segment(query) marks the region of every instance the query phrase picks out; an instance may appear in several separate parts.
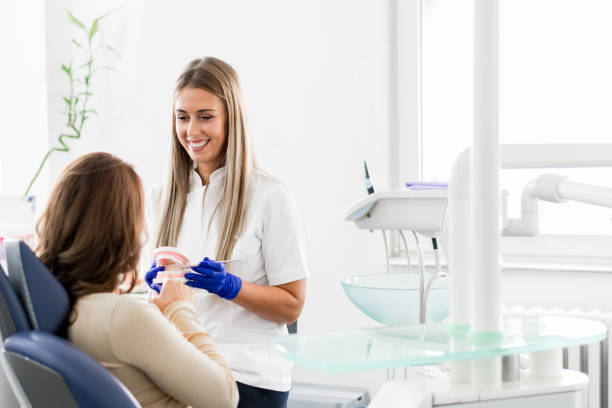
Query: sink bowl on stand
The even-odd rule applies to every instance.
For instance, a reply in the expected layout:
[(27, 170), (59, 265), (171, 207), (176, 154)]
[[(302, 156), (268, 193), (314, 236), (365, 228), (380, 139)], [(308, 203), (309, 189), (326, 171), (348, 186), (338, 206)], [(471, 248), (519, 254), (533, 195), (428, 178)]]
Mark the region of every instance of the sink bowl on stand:
[[(344, 278), (341, 282), (344, 291), (355, 306), (369, 317), (386, 325), (396, 325), (417, 324), (419, 320), (419, 275), (415, 273), (377, 273)], [(432, 285), (427, 299), (426, 316), (426, 322), (432, 323), (441, 321), (449, 315), (449, 293), (447, 276), (439, 276)], [(425, 273), (425, 282), (429, 281), (431, 274)]]

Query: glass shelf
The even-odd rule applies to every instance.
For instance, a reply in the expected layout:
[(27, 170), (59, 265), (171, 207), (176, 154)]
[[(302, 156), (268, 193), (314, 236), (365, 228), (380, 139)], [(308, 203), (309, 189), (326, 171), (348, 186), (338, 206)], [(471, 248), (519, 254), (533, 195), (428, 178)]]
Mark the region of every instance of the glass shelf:
[(284, 357), (299, 364), (331, 373), (351, 372), (396, 367), (440, 364), (447, 361), (466, 360), (495, 356), (548, 350), (596, 342), (606, 338), (607, 328), (603, 323), (586, 319), (545, 316), (544, 317), (524, 319), (519, 318), (505, 319), (502, 323), (503, 338), (486, 345), (472, 341), (469, 335), (451, 335), (451, 326), (443, 323), (375, 328), (307, 335), (292, 335), (279, 338), (275, 341), (275, 347)]

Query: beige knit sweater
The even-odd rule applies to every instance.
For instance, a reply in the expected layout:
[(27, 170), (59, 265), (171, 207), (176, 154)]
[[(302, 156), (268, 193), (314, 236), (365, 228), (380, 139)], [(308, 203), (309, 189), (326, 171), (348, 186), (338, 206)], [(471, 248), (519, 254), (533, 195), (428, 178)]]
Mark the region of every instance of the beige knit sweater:
[(168, 305), (162, 314), (156, 306), (134, 296), (109, 293), (99, 293), (82, 297), (77, 302), (74, 309), (76, 319), (68, 331), (69, 340), (78, 348), (90, 355), (110, 371), (129, 389), (144, 408), (179, 407), (235, 407), (238, 402), (238, 391), (230, 370), (221, 356), (217, 353), (215, 344), (209, 335), (204, 331), (193, 307), (189, 302), (179, 301)]

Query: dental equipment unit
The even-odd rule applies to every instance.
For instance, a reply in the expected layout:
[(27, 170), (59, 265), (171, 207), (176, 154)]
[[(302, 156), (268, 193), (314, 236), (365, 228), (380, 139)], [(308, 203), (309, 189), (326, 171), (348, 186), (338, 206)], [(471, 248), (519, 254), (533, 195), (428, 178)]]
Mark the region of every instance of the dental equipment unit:
[[(501, 319), (501, 286), (500, 241), (502, 232), (507, 235), (533, 235), (537, 233), (538, 200), (556, 201), (575, 200), (610, 207), (612, 196), (610, 189), (571, 182), (561, 177), (544, 175), (529, 185), (523, 195), (523, 213), (520, 219), (501, 218), (500, 169), (599, 167), (612, 167), (612, 144), (588, 145), (499, 145), (498, 126), (498, 0), (474, 0), (474, 138), (472, 147), (463, 151), (455, 161), (448, 190), (379, 191), (359, 201), (345, 213), (345, 218), (354, 222), (360, 228), (423, 231), (437, 238), (445, 214), (448, 218), (446, 245), (450, 284), (450, 316), (448, 322), (414, 324), (311, 335), (290, 336), (276, 341), (277, 350), (287, 358), (301, 364), (329, 372), (342, 372), (448, 363), (451, 372), (448, 378), (422, 378), (406, 381), (387, 381), (373, 398), (370, 408), (405, 407), (485, 408), (536, 407), (577, 408), (582, 406), (589, 377), (576, 371), (562, 369), (561, 348), (593, 343), (604, 339), (608, 331), (603, 323), (580, 318), (552, 317)], [(519, 372), (516, 355), (529, 352), (530, 364), (528, 372)]]
[[(381, 191), (368, 196), (356, 203), (344, 212), (345, 221), (352, 221), (361, 229), (377, 229), (394, 231), (398, 232), (403, 243), (409, 272), (410, 272), (410, 258), (408, 245), (403, 231), (411, 231), (416, 244), (419, 270), (418, 289), (418, 299), (419, 317), (417, 321), (405, 321), (399, 322), (394, 318), (395, 324), (423, 323), (427, 321), (426, 309), (428, 292), (427, 287), (431, 288), (434, 282), (441, 273), (435, 272), (426, 283), (423, 254), (417, 233), (432, 238), (432, 245), (440, 236), (441, 224), (446, 210), (448, 190), (435, 188), (437, 189), (430, 189)], [(435, 313), (436, 317), (433, 321), (438, 321), (447, 316), (442, 314), (444, 309), (449, 310), (447, 305)], [(390, 261), (388, 257), (389, 252), (385, 244), (387, 272), (389, 272)], [(405, 283), (413, 280), (409, 277), (403, 277)], [(366, 314), (370, 315), (367, 311), (360, 307)], [(343, 282), (343, 286), (346, 292), (347, 287)], [(408, 291), (409, 287), (401, 286)], [(409, 296), (409, 291), (404, 294)], [(436, 257), (439, 252), (435, 251)], [(442, 290), (446, 288), (438, 287)]]

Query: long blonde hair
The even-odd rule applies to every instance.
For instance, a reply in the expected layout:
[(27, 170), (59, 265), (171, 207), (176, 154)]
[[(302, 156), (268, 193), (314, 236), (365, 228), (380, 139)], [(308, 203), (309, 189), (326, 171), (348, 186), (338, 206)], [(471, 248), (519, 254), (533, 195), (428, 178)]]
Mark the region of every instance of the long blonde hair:
[[(219, 242), (215, 259), (226, 259), (230, 257), (241, 229), (245, 211), (248, 175), (254, 166), (254, 162), (248, 142), (246, 127), (246, 118), (238, 75), (230, 65), (212, 56), (201, 59), (195, 59), (188, 64), (177, 80), (174, 94), (186, 87), (202, 89), (218, 97), (224, 104), (226, 116), (226, 152), (221, 166), (225, 165), (226, 171), (223, 194), (221, 199), (213, 214), (217, 214), (219, 208), (221, 217)], [(163, 205), (156, 242), (157, 246), (176, 246), (185, 209), (190, 177), (193, 171), (193, 162), (178, 140), (175, 124), (176, 120), (173, 105), (172, 119), (171, 166), (166, 188), (162, 200)]]

